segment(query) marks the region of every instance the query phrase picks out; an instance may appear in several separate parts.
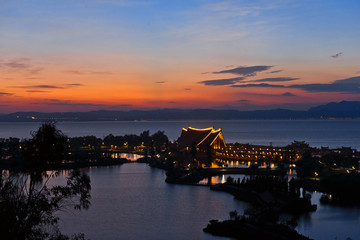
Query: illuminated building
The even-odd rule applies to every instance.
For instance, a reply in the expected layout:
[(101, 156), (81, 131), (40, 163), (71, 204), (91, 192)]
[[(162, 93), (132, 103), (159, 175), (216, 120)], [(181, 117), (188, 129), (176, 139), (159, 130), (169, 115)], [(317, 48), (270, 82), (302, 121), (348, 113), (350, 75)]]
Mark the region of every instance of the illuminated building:
[(183, 127), (181, 135), (178, 140), (179, 147), (183, 149), (186, 148), (190, 148), (194, 146), (199, 150), (206, 150), (210, 147), (212, 149), (221, 149), (226, 147), (225, 141), (220, 127), (217, 131), (213, 128), (215, 127), (211, 127), (203, 129), (194, 128), (189, 126), (187, 129)]
[(254, 161), (267, 162), (267, 161), (271, 162), (276, 161), (296, 161), (300, 159), (301, 155), (290, 146), (282, 147), (266, 146), (243, 144), (235, 143), (237, 144), (229, 144), (221, 151), (216, 151), (216, 158), (223, 160)]

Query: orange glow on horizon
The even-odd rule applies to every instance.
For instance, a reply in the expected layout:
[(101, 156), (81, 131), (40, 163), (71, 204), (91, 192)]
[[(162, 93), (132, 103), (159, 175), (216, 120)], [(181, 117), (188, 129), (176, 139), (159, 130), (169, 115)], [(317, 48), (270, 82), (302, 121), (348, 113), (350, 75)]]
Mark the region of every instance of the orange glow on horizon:
[[(35, 73), (6, 71), (0, 84), (0, 112), (29, 111), (83, 111), (103, 109), (112, 110), (146, 109), (157, 108), (209, 108), (227, 106), (231, 108), (240, 109), (249, 105), (264, 106), (271, 104), (298, 103), (321, 103), (329, 101), (329, 93), (325, 92), (314, 93), (299, 89), (268, 87), (253, 87), (239, 88), (227, 86), (209, 86), (199, 83), (206, 80), (231, 78), (237, 76), (226, 74), (215, 74), (209, 73), (201, 74), (201, 69), (207, 69), (203, 66), (210, 65), (205, 62), (195, 68), (189, 63), (184, 65), (181, 70), (168, 66), (164, 67), (160, 64), (149, 64), (148, 60), (141, 59), (140, 62), (149, 67), (140, 68), (136, 57), (118, 58), (110, 56), (106, 61), (102, 62), (79, 57), (66, 63), (51, 62), (52, 59), (44, 59), (44, 63), (30, 63), (45, 66), (47, 68)], [(289, 74), (300, 79), (291, 82), (277, 83), (267, 83), (284, 85), (329, 82), (330, 76), (337, 76), (333, 81), (347, 77), (330, 70), (325, 73), (309, 69), (300, 76), (296, 70), (289, 67)], [(337, 93), (331, 93), (331, 101), (342, 101), (345, 94)], [(254, 80), (269, 77), (265, 74), (260, 73), (253, 77)], [(357, 94), (347, 94), (346, 96), (349, 100), (357, 98)], [(117, 61), (128, 68), (118, 68)], [(247, 81), (234, 84), (247, 84)], [(103, 55), (100, 60), (107, 59)], [(313, 74), (317, 74), (315, 79)]]

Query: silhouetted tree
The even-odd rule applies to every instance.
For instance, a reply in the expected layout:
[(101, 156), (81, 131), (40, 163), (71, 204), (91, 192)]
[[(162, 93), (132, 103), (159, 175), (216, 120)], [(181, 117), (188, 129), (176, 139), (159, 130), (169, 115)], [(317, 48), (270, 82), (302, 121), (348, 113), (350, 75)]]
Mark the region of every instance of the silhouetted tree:
[(50, 122), (41, 125), (37, 131), (32, 133), (32, 139), (25, 140), (23, 153), (24, 155), (23, 169), (29, 174), (32, 179), (37, 181), (42, 179), (42, 174), (47, 178), (47, 174), (46, 170), (51, 169), (57, 169), (63, 160), (68, 159), (67, 138), (61, 131), (57, 129), (54, 123)]
[(321, 161), (330, 169), (336, 167), (338, 167), (351, 168), (352, 166), (357, 167), (358, 165), (359, 158), (354, 157), (350, 157), (343, 154), (332, 152), (327, 154), (326, 154), (321, 157)]
[(153, 141), (151, 141), (149, 153), (152, 159), (154, 158), (155, 154), (155, 150)]
[(312, 157), (310, 151), (308, 151), (304, 153), (302, 157), (298, 162), (297, 160), (297, 172), (298, 176), (303, 177), (314, 177), (314, 172), (318, 172), (318, 173), (322, 171), (324, 167), (319, 161), (320, 160), (316, 157)]
[(240, 220), (240, 217), (237, 211), (235, 210), (231, 211), (229, 213), (230, 220), (235, 220), (236, 221)]
[[(90, 178), (85, 174), (77, 170), (70, 171), (68, 175), (66, 184), (59, 186), (49, 184), (50, 179), (58, 176), (60, 172), (56, 168), (68, 155), (66, 144), (68, 139), (61, 131), (57, 129), (54, 123), (43, 123), (38, 131), (34, 132), (31, 139), (25, 141), (23, 166), (20, 172), (16, 169), (5, 172), (0, 170), (0, 231), (2, 239), (27, 240), (58, 239), (66, 240), (70, 238), (60, 233), (57, 224), (59, 219), (54, 214), (55, 212), (71, 206), (75, 209), (87, 209), (90, 204)], [(84, 239), (84, 235), (75, 235), (72, 239)]]
[(144, 131), (140, 134), (139, 139), (137, 144), (133, 144), (136, 145), (140, 145), (141, 143), (142, 142), (143, 142), (145, 146), (149, 146), (151, 144), (152, 140), (149, 134), (151, 132), (148, 130), (146, 131)]
[(155, 146), (160, 149), (167, 146), (168, 144), (168, 138), (165, 134), (164, 131), (159, 131), (155, 133), (151, 136), (151, 137), (153, 141)]

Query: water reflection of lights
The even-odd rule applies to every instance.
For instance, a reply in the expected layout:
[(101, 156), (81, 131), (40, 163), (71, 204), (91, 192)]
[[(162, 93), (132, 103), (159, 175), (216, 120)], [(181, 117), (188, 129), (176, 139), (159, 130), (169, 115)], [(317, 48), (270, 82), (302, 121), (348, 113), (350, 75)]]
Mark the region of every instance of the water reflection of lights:
[(222, 175), (214, 176), (207, 178), (204, 179), (199, 182), (199, 184), (208, 185), (222, 184), (226, 182), (227, 178), (230, 177), (234, 178), (236, 181), (239, 177), (241, 182), (242, 178), (247, 177), (247, 175), (241, 174), (236, 174), (228, 175), (224, 174)]
[(266, 168), (270, 167), (272, 169), (277, 167), (278, 166), (274, 164), (276, 163), (257, 162), (247, 161), (248, 162), (234, 161), (227, 160), (222, 163), (224, 163), (223, 166), (225, 168), (248, 168), (252, 165), (258, 165), (258, 168)]
[(113, 158), (126, 158), (128, 160), (133, 161), (137, 161), (138, 159), (143, 157), (143, 155), (128, 153), (114, 153), (110, 156)]

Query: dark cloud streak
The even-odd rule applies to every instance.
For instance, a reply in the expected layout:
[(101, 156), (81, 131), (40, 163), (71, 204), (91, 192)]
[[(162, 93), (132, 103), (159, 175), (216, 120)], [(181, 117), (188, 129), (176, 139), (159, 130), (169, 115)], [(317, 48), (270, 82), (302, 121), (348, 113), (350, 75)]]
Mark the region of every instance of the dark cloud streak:
[(14, 95), (12, 93), (2, 92), (0, 92), (0, 96), (9, 96)]
[(265, 71), (273, 67), (274, 66), (261, 66), (261, 65), (259, 66), (240, 67), (239, 67), (226, 70), (215, 72), (211, 72), (214, 74), (220, 74), (229, 73), (237, 75), (248, 76), (255, 76), (257, 72), (260, 72)]
[(17, 88), (32, 89), (38, 89), (36, 88), (45, 89), (63, 89), (64, 87), (52, 85), (32, 85), (28, 86), (17, 86), (12, 88)]
[(280, 77), (276, 78), (266, 78), (254, 80), (248, 81), (251, 82), (282, 82), (291, 81), (298, 80), (299, 78), (283, 77)]
[(131, 107), (134, 105), (128, 104), (119, 104), (121, 105), (116, 105), (110, 107)]
[(75, 83), (71, 84), (64, 84), (65, 86), (72, 87), (76, 87), (85, 86), (83, 84)]
[(259, 83), (261, 84), (251, 84), (235, 85), (230, 86), (232, 87), (243, 88), (252, 87), (256, 87), (273, 88), (283, 88), (287, 87), (283, 85), (278, 85), (263, 83)]
[(336, 53), (336, 54), (331, 56), (332, 58), (336, 58), (340, 57), (343, 53), (344, 52), (338, 52), (340, 53)]
[(75, 83), (71, 84), (67, 84), (57, 85), (50, 85), (44, 84), (38, 85), (20, 86), (13, 86), (10, 88), (15, 88), (32, 89), (63, 89), (75, 87), (79, 87), (84, 86), (83, 84)]
[(355, 93), (360, 93), (360, 76), (356, 77), (354, 77), (346, 79), (338, 80), (328, 84), (312, 84), (292, 85), (288, 87), (292, 88), (296, 88), (304, 90), (310, 92), (334, 92)]
[(304, 90), (308, 92), (329, 92), (352, 93), (360, 93), (360, 76), (356, 76), (358, 77), (354, 77), (345, 79), (337, 80), (331, 83), (323, 84), (324, 83), (306, 84), (299, 84), (286, 86), (284, 85), (277, 85), (264, 83), (258, 84), (249, 84), (237, 85), (233, 85), (230, 87), (244, 88), (251, 87), (274, 88), (289, 88), (300, 89)]
[(289, 92), (284, 92), (286, 93), (281, 94), (281, 96), (286, 96), (288, 97), (297, 96)]
[(272, 74), (282, 72), (284, 70), (274, 70), (276, 71), (267, 72), (267, 74)]
[(244, 80), (244, 77), (238, 77), (236, 78), (225, 79), (207, 80), (198, 82), (198, 83), (210, 86), (220, 86), (231, 85), (241, 81)]

